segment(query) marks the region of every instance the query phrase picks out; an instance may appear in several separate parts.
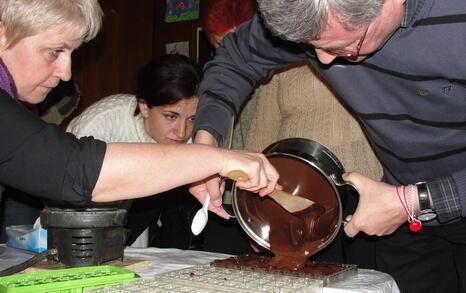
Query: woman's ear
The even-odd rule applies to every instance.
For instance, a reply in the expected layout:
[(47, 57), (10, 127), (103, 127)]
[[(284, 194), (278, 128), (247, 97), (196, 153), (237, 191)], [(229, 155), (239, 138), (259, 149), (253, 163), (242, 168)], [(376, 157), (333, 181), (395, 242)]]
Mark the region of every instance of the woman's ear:
[(142, 99), (138, 99), (138, 106), (141, 114), (143, 118), (148, 118), (149, 112), (149, 108), (146, 101)]
[(0, 20), (0, 52), (1, 52), (6, 49), (7, 43), (7, 30), (4, 24)]

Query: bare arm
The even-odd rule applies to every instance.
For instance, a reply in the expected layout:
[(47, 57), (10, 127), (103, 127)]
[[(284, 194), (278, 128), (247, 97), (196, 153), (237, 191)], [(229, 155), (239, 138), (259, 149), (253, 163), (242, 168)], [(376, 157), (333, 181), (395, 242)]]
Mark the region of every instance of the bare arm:
[(101, 172), (92, 194), (92, 201), (110, 201), (147, 196), (168, 190), (178, 186), (200, 180), (216, 174), (225, 175), (229, 172), (237, 169), (245, 171), (251, 179), (249, 181), (240, 183), (238, 187), (255, 192), (267, 193), (272, 191), (278, 178), (278, 174), (262, 154), (222, 149), (205, 145), (180, 145), (146, 144), (113, 143), (108, 144)]

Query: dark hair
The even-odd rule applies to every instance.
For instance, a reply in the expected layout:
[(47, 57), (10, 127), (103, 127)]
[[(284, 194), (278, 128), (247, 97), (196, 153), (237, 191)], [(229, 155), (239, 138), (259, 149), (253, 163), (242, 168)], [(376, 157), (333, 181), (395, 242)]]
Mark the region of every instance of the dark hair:
[(208, 34), (213, 33), (219, 35), (223, 35), (228, 31), (238, 26), (245, 21), (251, 19), (257, 11), (257, 3), (253, 0), (215, 0), (210, 2), (210, 5), (206, 6), (201, 15), (201, 25), (203, 30)]
[[(197, 95), (199, 84), (202, 78), (202, 70), (196, 62), (185, 56), (177, 54), (167, 54), (158, 57), (147, 64), (137, 73), (136, 80), (136, 99), (140, 99), (144, 100), (149, 108), (169, 104), (174, 104), (184, 99), (190, 98)], [(139, 114), (139, 107), (136, 107), (135, 115)]]

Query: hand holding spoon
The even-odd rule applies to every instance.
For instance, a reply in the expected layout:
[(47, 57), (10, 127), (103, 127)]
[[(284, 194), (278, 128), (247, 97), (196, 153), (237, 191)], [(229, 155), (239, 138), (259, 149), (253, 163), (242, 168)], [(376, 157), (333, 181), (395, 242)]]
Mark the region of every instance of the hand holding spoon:
[[(301, 211), (310, 207), (314, 202), (306, 198), (300, 196), (294, 195), (289, 193), (275, 188), (275, 190), (266, 196), (272, 197), (271, 198), (290, 213), (295, 213)], [(248, 180), (248, 176), (244, 172), (239, 170), (235, 170), (228, 173), (227, 177), (233, 180), (238, 181), (243, 181)]]
[(202, 208), (198, 210), (193, 219), (191, 227), (192, 232), (195, 236), (201, 233), (205, 227), (208, 221), (208, 208), (210, 201), (210, 197), (211, 196), (207, 195), (204, 200), (204, 202)]

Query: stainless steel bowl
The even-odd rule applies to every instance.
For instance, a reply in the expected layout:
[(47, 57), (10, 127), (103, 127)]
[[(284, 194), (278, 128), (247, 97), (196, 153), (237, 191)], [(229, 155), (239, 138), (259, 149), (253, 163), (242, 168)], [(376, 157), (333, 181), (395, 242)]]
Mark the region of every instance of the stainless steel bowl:
[[(280, 174), (279, 182), (287, 192), (305, 197), (323, 206), (332, 214), (322, 215), (329, 224), (322, 234), (313, 236), (320, 239), (319, 251), (332, 242), (337, 234), (342, 222), (342, 210), (341, 197), (347, 190), (347, 185), (341, 177), (344, 172), (344, 168), (338, 159), (329, 149), (317, 142), (308, 139), (298, 138), (290, 138), (275, 142), (266, 148), (263, 152)], [(288, 213), (282, 209), (278, 208), (276, 203), (269, 198), (261, 198), (256, 194), (233, 187), (233, 197), (232, 201), (234, 214), (243, 229), (253, 240), (266, 249), (270, 249), (269, 233), (274, 227), (270, 225), (283, 225), (278, 219), (289, 217)]]

